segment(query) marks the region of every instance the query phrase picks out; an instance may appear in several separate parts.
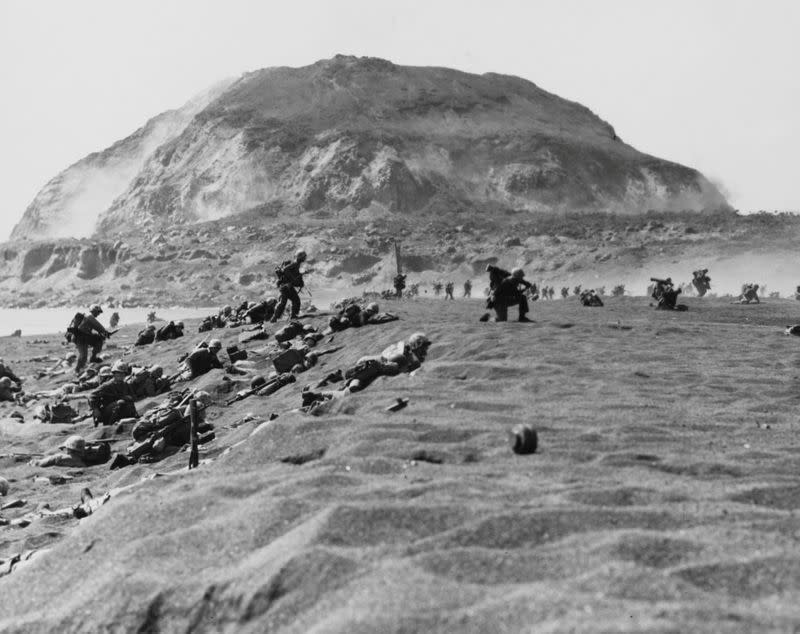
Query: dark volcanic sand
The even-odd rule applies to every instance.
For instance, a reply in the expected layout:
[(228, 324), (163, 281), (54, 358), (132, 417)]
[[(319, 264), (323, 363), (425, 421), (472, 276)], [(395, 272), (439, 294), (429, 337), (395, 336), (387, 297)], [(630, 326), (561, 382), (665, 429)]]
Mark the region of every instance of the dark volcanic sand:
[[(688, 298), (689, 313), (655, 312), (643, 298), (609, 299), (606, 308), (584, 309), (574, 300), (535, 303), (532, 324), (479, 323), (480, 302), (428, 300), (386, 304), (402, 321), (337, 334), (335, 343), (348, 346), (271, 398), (253, 397), (226, 408), (220, 376), (207, 380), (219, 402), (209, 413), (219, 436), (203, 449), (200, 469), (152, 478), (185, 466), (187, 453), (110, 473), (106, 465), (84, 469), (41, 469), (0, 457), (0, 474), (12, 481), (7, 500), (25, 497), (27, 506), (1, 512), (12, 520), (47, 502), (52, 510), (75, 504), (84, 485), (96, 494), (134, 483), (85, 520), (41, 517), (25, 528), (0, 527), (0, 559), (27, 549), (48, 549), (0, 580), (0, 629), (7, 631), (285, 631), (289, 632), (532, 631), (791, 631), (800, 621), (800, 519), (800, 440), (797, 435), (800, 339), (782, 335), (784, 325), (798, 321), (800, 303), (777, 299), (754, 307)], [(300, 404), (300, 387), (418, 330), (424, 330), (433, 341), (428, 360), (415, 375), (383, 379), (317, 417), (289, 411)], [(88, 424), (64, 427), (1, 422), (2, 454), (53, 449), (69, 433), (97, 434)], [(63, 352), (56, 335), (48, 343), (3, 339), (3, 357), (23, 375), (53, 362), (22, 362), (21, 358)], [(506, 430), (519, 421), (535, 425), (541, 442), (538, 454), (518, 457), (509, 451)], [(177, 355), (200, 337), (194, 336), (129, 354), (131, 360), (159, 361), (172, 371)], [(43, 484), (32, 479), (47, 472), (74, 475), (68, 485)], [(383, 409), (400, 395), (411, 399), (407, 408), (388, 414)], [(216, 330), (226, 345), (235, 341), (240, 329)], [(132, 342), (135, 328), (114, 336), (119, 347)], [(252, 354), (257, 370), (268, 367), (265, 357)], [(233, 428), (249, 412), (257, 419)], [(278, 419), (258, 427), (274, 411)]]

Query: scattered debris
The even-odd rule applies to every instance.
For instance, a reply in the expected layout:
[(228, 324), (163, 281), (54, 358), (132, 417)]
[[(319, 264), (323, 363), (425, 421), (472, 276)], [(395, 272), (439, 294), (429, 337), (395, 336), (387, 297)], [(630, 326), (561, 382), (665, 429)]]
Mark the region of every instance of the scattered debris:
[(509, 439), (511, 448), (514, 453), (523, 455), (535, 453), (538, 447), (538, 437), (537, 433), (531, 426), (524, 424), (517, 424), (509, 432)]
[(397, 398), (394, 403), (385, 408), (385, 411), (389, 412), (393, 412), (398, 411), (406, 407), (409, 402), (409, 398)]

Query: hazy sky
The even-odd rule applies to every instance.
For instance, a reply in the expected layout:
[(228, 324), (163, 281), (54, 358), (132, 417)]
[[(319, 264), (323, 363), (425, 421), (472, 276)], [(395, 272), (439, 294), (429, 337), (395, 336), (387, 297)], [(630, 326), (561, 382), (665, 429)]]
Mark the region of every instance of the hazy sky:
[(519, 75), (558, 95), (582, 103), (613, 125), (621, 139), (642, 151), (697, 168), (725, 189), (731, 203), (740, 210), (800, 210), (800, 189), (795, 183), (800, 132), (800, 2), (793, 0), (730, 1), (704, 0), (659, 2), (643, 0), (465, 1), (284, 1), (228, 0), (224, 2), (161, 0), (150, 1), (0, 0), (0, 153), (2, 240), (40, 188), (62, 168), (126, 136), (162, 110), (178, 107), (217, 80), (259, 68), (279, 65), (302, 66), (338, 53), (383, 57), (400, 64), (446, 66), (472, 72), (495, 72)]

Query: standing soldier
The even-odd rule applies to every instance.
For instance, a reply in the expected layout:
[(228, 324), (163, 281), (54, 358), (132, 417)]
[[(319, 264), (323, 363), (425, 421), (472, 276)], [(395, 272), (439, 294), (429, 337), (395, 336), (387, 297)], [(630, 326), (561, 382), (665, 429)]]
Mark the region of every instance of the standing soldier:
[(298, 315), (300, 310), (301, 301), (296, 289), (304, 287), (304, 282), (300, 268), (301, 264), (306, 261), (307, 256), (305, 251), (299, 249), (295, 255), (295, 260), (286, 260), (276, 269), (277, 285), (280, 293), (280, 297), (270, 322), (275, 324), (282, 315), (287, 302), (291, 300), (291, 310), (290, 315), (291, 319), (295, 319)]
[(434, 295), (438, 297), (441, 293), (443, 287), (442, 282), (438, 281), (433, 284)]
[(402, 293), (406, 286), (406, 274), (398, 273), (393, 279), (393, 284), (395, 291), (395, 296), (398, 300), (402, 298)]
[(78, 354), (75, 370), (76, 374), (79, 374), (86, 364), (90, 346), (92, 351), (90, 362), (95, 363), (103, 361), (98, 356), (102, 350), (104, 340), (111, 335), (100, 323), (96, 317), (103, 312), (99, 305), (95, 304), (91, 306), (88, 314), (84, 315), (79, 324), (74, 327), (73, 335)]
[(449, 299), (454, 300), (453, 291), (454, 293), (454, 282), (450, 281), (446, 283), (445, 288), (445, 299)]
[(467, 279), (464, 283), (463, 290), (464, 288), (464, 297), (467, 298), (471, 298), (471, 294), (472, 286), (471, 280)]

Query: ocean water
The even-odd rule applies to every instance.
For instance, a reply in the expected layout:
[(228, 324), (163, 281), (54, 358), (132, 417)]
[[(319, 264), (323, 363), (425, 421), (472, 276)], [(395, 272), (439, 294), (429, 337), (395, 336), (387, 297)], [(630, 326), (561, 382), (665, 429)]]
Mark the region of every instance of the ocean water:
[[(60, 307), (55, 308), (21, 309), (0, 308), (0, 337), (10, 335), (19, 328), (23, 335), (46, 335), (64, 333), (75, 312), (85, 312), (87, 307), (75, 308)], [(119, 326), (145, 323), (149, 312), (155, 310), (157, 318), (167, 321), (173, 321), (204, 317), (217, 312), (220, 307), (203, 307), (135, 308), (105, 308), (99, 319), (104, 326), (110, 329), (109, 320), (113, 312), (118, 312), (120, 316)]]

